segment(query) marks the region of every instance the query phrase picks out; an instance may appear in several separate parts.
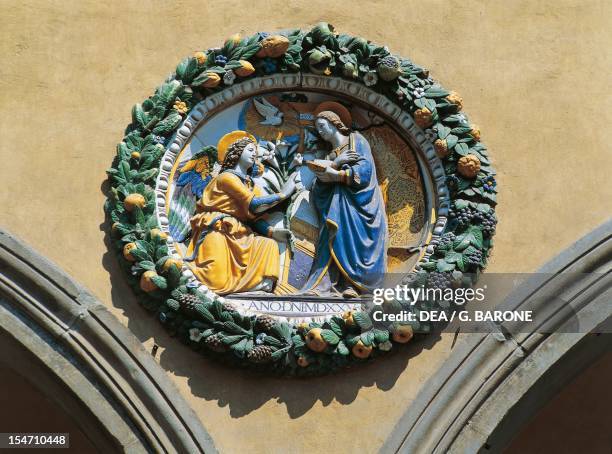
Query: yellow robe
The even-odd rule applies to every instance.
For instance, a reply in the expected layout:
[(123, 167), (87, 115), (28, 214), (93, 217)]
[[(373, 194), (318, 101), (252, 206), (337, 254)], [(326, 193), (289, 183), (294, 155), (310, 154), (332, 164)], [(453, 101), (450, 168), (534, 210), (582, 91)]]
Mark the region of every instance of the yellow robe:
[[(186, 255), (191, 256), (197, 246), (197, 253), (191, 265), (191, 269), (199, 280), (210, 289), (220, 294), (238, 293), (250, 290), (266, 278), (278, 279), (280, 266), (278, 244), (273, 239), (255, 234), (246, 224), (257, 217), (248, 210), (252, 198), (263, 194), (258, 186), (247, 186), (237, 175), (226, 171), (211, 180), (206, 187), (198, 204), (196, 214), (191, 218), (192, 236)], [(218, 221), (210, 228), (199, 246), (197, 244), (203, 232), (213, 219), (223, 214), (230, 215)]]

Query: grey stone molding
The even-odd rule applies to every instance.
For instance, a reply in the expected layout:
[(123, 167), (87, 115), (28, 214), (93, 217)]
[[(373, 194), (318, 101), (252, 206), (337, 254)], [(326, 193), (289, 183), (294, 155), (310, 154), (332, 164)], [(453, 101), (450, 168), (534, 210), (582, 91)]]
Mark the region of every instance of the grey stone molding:
[(182, 397), (165, 372), (145, 350), (139, 340), (108, 311), (105, 306), (58, 268), (11, 235), (0, 229), (0, 364), (13, 370), (39, 389), (71, 418), (100, 452), (216, 452), (214, 443), (197, 416)]
[[(460, 453), (501, 452), (527, 421), (545, 404), (578, 374), (612, 348), (612, 303), (612, 219), (572, 245), (538, 271), (551, 274), (544, 282), (540, 276), (529, 280), (505, 299), (499, 309), (545, 311), (547, 328), (529, 332), (514, 325), (505, 323), (494, 325), (489, 333), (463, 335), (446, 361), (423, 387), (420, 394), (404, 413), (381, 448), (381, 452), (431, 453), (454, 452)], [(580, 329), (568, 329), (569, 325), (578, 323)]]
[[(94, 445), (104, 452), (217, 452), (212, 439), (165, 373), (141, 344), (102, 304), (58, 268), (8, 233), (0, 231), (0, 364), (14, 370), (40, 389), (73, 419)], [(528, 282), (504, 301), (503, 308), (547, 308), (549, 332), (578, 320), (581, 327), (578, 333), (524, 332), (508, 324), (495, 325), (490, 333), (466, 335), (440, 369), (432, 376), (416, 399), (398, 421), (381, 452), (500, 452), (517, 432), (522, 424), (574, 377), (612, 347), (612, 334), (596, 334), (610, 329), (601, 327), (612, 320), (612, 220), (589, 234), (542, 268), (540, 272), (555, 275), (545, 282), (538, 278)], [(573, 311), (564, 310), (569, 304)]]

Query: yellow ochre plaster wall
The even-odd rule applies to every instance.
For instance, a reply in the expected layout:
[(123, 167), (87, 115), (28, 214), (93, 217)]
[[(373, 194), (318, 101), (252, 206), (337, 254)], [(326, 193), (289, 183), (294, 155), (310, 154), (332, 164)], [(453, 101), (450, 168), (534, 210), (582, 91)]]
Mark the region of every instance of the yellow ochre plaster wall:
[(469, 118), (480, 127), (498, 173), (500, 223), (488, 272), (530, 272), (611, 216), (612, 201), (610, 135), (612, 120), (612, 26), (612, 3), (608, 1), (366, 1), (299, 0), (171, 1), (49, 1), (5, 0), (0, 3), (0, 183), (0, 227), (14, 233), (86, 286), (151, 349), (154, 342), (161, 347), (156, 357), (197, 412), (222, 452), (284, 452), (377, 450), (399, 416), (451, 350), (452, 339), (447, 335), (412, 346), (412, 351), (329, 377), (306, 380), (284, 380), (253, 376), (204, 360), (169, 337), (135, 301), (105, 241), (108, 229), (103, 211), (105, 170), (110, 166), (133, 104), (147, 98), (185, 55), (221, 44), (231, 34), (299, 27), (306, 29), (322, 20), (334, 24), (337, 30), (371, 39), (427, 68), (444, 87), (460, 92)]

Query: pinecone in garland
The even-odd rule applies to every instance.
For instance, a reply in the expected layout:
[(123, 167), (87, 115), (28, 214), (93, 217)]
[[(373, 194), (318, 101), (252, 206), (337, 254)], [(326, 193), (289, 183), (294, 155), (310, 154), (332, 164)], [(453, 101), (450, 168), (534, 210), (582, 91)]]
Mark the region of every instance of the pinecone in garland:
[(255, 363), (264, 363), (270, 361), (273, 351), (272, 347), (265, 345), (259, 345), (254, 347), (251, 351), (248, 352), (247, 357), (248, 360)]
[(476, 249), (471, 252), (465, 255), (465, 259), (464, 259), (466, 264), (471, 267), (477, 267), (481, 265), (482, 257), (483, 259), (483, 254), (481, 250)]
[(438, 244), (438, 249), (445, 251), (451, 249), (452, 245), (456, 238), (455, 234), (451, 232), (446, 232), (448, 233), (443, 234)]
[(493, 210), (486, 213), (478, 212), (474, 215), (474, 220), (480, 222), (484, 236), (490, 237), (494, 234), (496, 229), (497, 219)]
[(447, 272), (431, 272), (428, 278), (428, 287), (435, 289), (444, 289), (450, 287), (452, 279), (451, 274)]
[(224, 352), (226, 349), (226, 347), (222, 340), (222, 336), (221, 335), (217, 333), (210, 336), (205, 340), (205, 345), (211, 350), (217, 352)]
[(380, 60), (377, 67), (378, 72), (381, 78), (385, 81), (391, 81), (397, 78), (401, 72), (400, 67), (400, 63), (399, 59), (391, 55), (389, 55)]
[(457, 211), (454, 209), (450, 211), (449, 216), (455, 220), (459, 228), (463, 228), (468, 226), (473, 218), (475, 212), (469, 207), (465, 207)]
[(256, 320), (255, 327), (257, 331), (269, 332), (272, 328), (277, 322), (275, 318), (269, 315), (259, 315)]
[(223, 302), (222, 305), (223, 310), (229, 312), (235, 312), (237, 311), (237, 307), (233, 304), (228, 302)]
[(179, 299), (179, 303), (181, 308), (188, 312), (195, 312), (195, 305), (201, 303), (200, 299), (196, 295), (190, 294), (182, 294)]

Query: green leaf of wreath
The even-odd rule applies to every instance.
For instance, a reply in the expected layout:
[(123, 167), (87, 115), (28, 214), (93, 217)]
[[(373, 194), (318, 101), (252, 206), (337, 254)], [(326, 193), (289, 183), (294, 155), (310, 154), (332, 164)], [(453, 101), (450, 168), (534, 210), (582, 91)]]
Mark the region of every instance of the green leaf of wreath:
[[(186, 84), (190, 84), (193, 79), (197, 73), (198, 69), (198, 64), (197, 59), (192, 57), (193, 58), (189, 58), (189, 60), (182, 78), (180, 79)], [(187, 99), (183, 99), (184, 101)]]
[(457, 144), (458, 138), (456, 135), (450, 134), (446, 137), (447, 145), (448, 149), (452, 149)]
[(449, 263), (448, 263), (443, 259), (439, 259), (438, 261), (437, 259), (437, 264), (436, 268), (438, 272), (449, 272), (454, 270), (455, 268), (455, 264)]
[(468, 231), (471, 236), (470, 239), (470, 243), (474, 246), (479, 249), (482, 249), (483, 243), (483, 234), (481, 229), (477, 226), (472, 226)]
[(433, 86), (424, 91), (425, 96), (429, 98), (444, 97), (448, 96), (450, 93), (446, 90), (439, 86)]
[(367, 313), (360, 311), (361, 312), (357, 312), (353, 313), (353, 318), (355, 322), (359, 327), (362, 331), (364, 331), (369, 330), (372, 326), (372, 321)]
[(244, 335), (224, 335), (223, 333), (219, 333), (222, 337), (222, 342), (226, 345), (231, 345), (242, 340), (246, 340), (246, 336)]
[(155, 285), (157, 288), (163, 290), (167, 288), (167, 282), (165, 278), (162, 276), (156, 275), (151, 278), (151, 280)]
[(138, 263), (138, 264), (142, 269), (151, 271), (155, 271), (155, 265), (152, 261), (144, 260)]
[(436, 109), (436, 104), (434, 100), (432, 99), (422, 98), (420, 99), (424, 99), (424, 106), (428, 109), (433, 113), (435, 113)]
[(132, 110), (132, 114), (133, 122), (143, 128), (144, 128), (148, 121), (147, 115), (144, 112), (141, 105), (139, 104), (135, 104)]
[(469, 147), (464, 143), (457, 143), (454, 148), (456, 153), (461, 156), (466, 156), (469, 152)]
[(380, 344), (389, 340), (389, 331), (385, 330), (374, 329), (373, 331), (374, 333), (375, 341)]
[(284, 347), (284, 348), (274, 351), (271, 356), (272, 361), (276, 362), (277, 361), (287, 354), (290, 349), (290, 347)]
[(241, 54), (239, 58), (243, 60), (247, 60), (254, 56), (261, 48), (261, 46), (259, 43), (255, 43), (244, 47)]
[(451, 132), (456, 135), (460, 135), (468, 133), (472, 130), (471, 129), (470, 127), (465, 127), (461, 126), (463, 127), (457, 127), (453, 128)]
[(190, 61), (190, 59), (189, 58), (185, 58), (178, 64), (175, 72), (178, 79), (183, 80), (186, 72), (187, 67)]
[(270, 336), (266, 336), (264, 340), (264, 344), (278, 348), (279, 348), (283, 347), (283, 343), (277, 339), (272, 336), (268, 335)]
[(160, 90), (158, 95), (159, 105), (168, 108), (174, 102), (176, 97), (179, 93), (181, 89), (181, 84), (178, 80), (174, 80), (163, 84)]
[(459, 210), (466, 208), (468, 205), (469, 207), (469, 201), (468, 201), (464, 199), (456, 199), (455, 202), (455, 207), (458, 211)]
[(295, 348), (299, 348), (305, 346), (305, 343), (303, 339), (300, 335), (295, 335), (292, 337), (292, 341), (295, 347)]
[(231, 61), (226, 64), (225, 66), (225, 70), (227, 71), (237, 69), (242, 67), (242, 65), (239, 61), (235, 60), (236, 61)]
[[(445, 126), (440, 124), (437, 131), (438, 133), (438, 138), (441, 139), (446, 139), (449, 135), (451, 131), (451, 129)], [(447, 141), (447, 146), (448, 144), (448, 139)], [(453, 148), (451, 147), (449, 146), (449, 148)]]
[(223, 322), (224, 329), (231, 333), (238, 334), (248, 334), (248, 332), (241, 327), (239, 325), (232, 321)]
[(363, 333), (362, 333), (360, 337), (360, 338), (362, 342), (365, 346), (371, 346), (374, 341), (375, 337), (375, 335), (373, 331), (367, 331)]
[(167, 272), (166, 271), (168, 284), (170, 288), (175, 288), (179, 286), (180, 284), (181, 272), (179, 268), (175, 265), (174, 264), (170, 266), (169, 265)]
[(340, 355), (345, 356), (349, 355), (350, 352), (346, 345), (343, 341), (340, 341), (337, 346), (336, 350)]
[(290, 341), (291, 339), (291, 326), (287, 323), (281, 322), (274, 325), (271, 330), (271, 333), (277, 336), (278, 338), (283, 339), (286, 341)]
[(436, 262), (426, 262), (422, 264), (421, 263), (421, 268), (426, 271), (432, 271), (436, 269)]
[(342, 336), (343, 332), (341, 319), (337, 317), (333, 317), (329, 320), (329, 324), (331, 329), (336, 335), (341, 336)]
[(327, 329), (323, 329), (321, 332), (321, 336), (327, 343), (331, 345), (335, 345), (339, 342), (340, 338), (338, 336), (334, 331)]
[(151, 261), (151, 258), (147, 252), (139, 248), (135, 248), (137, 249), (133, 249), (130, 253), (130, 255), (137, 259), (139, 262), (146, 261)]
[(242, 358), (244, 357), (246, 352), (248, 339), (244, 338), (239, 341), (231, 346), (230, 348), (238, 357)]
[(462, 254), (458, 252), (454, 251), (450, 251), (445, 255), (444, 260), (449, 263), (457, 263), (462, 258)]
[(476, 205), (476, 209), (481, 212), (483, 213), (487, 213), (492, 210), (491, 209), (490, 205), (483, 203), (479, 203)]
[(456, 265), (459, 270), (463, 272), (467, 271), (466, 270), (466, 262), (465, 257), (462, 253), (461, 256), (458, 261), (457, 259)]
[(462, 234), (457, 237), (453, 243), (453, 248), (457, 251), (462, 251), (468, 247), (470, 245), (473, 238), (471, 234), (467, 232), (463, 234)]
[(161, 121), (153, 128), (152, 133), (155, 134), (166, 134), (174, 130), (182, 120), (181, 116), (178, 112), (174, 111), (169, 114), (165, 119)]

